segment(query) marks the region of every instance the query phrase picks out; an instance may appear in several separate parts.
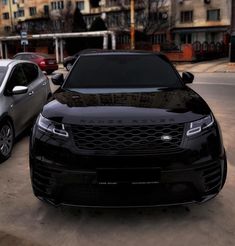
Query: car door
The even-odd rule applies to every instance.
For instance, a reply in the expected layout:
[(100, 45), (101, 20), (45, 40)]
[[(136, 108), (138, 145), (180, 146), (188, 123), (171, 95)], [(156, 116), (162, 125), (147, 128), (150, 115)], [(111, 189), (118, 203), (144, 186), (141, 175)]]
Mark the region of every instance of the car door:
[(11, 102), (9, 106), (9, 111), (8, 109), (9, 114), (13, 120), (15, 129), (16, 135), (23, 130), (29, 125), (30, 118), (31, 112), (30, 114), (30, 110), (32, 107), (32, 101), (29, 90), (27, 93), (15, 95), (10, 94), (15, 86), (27, 86), (28, 82), (23, 70), (21, 64), (18, 64), (14, 66), (6, 84), (4, 92)]
[(33, 106), (32, 117), (36, 116), (42, 109), (42, 108), (46, 101), (47, 97), (47, 89), (46, 87), (48, 82), (46, 77), (41, 75), (43, 74), (39, 71), (38, 65), (30, 63), (23, 63), (22, 65), (23, 69), (28, 81), (29, 90), (31, 93), (32, 104)]

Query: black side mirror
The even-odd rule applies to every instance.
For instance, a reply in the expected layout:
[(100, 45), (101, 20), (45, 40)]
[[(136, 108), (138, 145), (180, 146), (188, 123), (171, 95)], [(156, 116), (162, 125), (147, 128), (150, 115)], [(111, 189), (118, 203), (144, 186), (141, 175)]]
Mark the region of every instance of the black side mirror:
[(52, 77), (51, 79), (54, 85), (57, 85), (61, 86), (63, 84), (64, 80), (64, 75), (62, 73), (58, 73), (60, 74), (57, 74), (53, 76)]
[(183, 82), (186, 84), (188, 84), (193, 83), (194, 77), (194, 75), (192, 73), (188, 72), (183, 72), (182, 77)]

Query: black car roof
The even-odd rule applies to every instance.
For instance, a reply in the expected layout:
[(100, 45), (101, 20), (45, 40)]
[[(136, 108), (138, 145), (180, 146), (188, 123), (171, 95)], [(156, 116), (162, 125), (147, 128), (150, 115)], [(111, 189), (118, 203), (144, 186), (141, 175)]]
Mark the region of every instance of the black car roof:
[(88, 50), (83, 50), (79, 52), (79, 55), (93, 55), (91, 54), (100, 55), (111, 54), (115, 55), (128, 54), (134, 55), (143, 54), (150, 54), (161, 55), (161, 53), (158, 53), (150, 51), (134, 50), (109, 50), (93, 49), (86, 49)]
[(170, 63), (170, 61), (163, 53), (150, 51), (136, 50), (111, 50), (93, 49), (87, 49), (79, 52), (79, 56), (91, 56), (114, 55), (155, 55), (167, 62)]

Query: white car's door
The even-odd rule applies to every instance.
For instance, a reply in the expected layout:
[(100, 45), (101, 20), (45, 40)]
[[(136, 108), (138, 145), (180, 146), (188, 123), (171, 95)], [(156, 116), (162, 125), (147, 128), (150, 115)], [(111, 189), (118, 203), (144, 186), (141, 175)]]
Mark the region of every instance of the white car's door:
[(24, 129), (29, 123), (31, 115), (32, 107), (32, 99), (30, 95), (30, 91), (27, 92), (23, 94), (14, 95), (13, 96), (12, 91), (15, 86), (28, 86), (28, 81), (26, 77), (22, 68), (21, 64), (18, 64), (14, 66), (6, 84), (4, 92), (8, 98), (10, 102), (8, 111), (9, 115), (13, 118), (14, 124), (16, 134)]
[(46, 101), (47, 97), (47, 84), (48, 82), (46, 77), (45, 76), (41, 76), (41, 73), (40, 73), (37, 65), (30, 63), (23, 63), (22, 66), (25, 74), (27, 78), (28, 82), (29, 89), (32, 101), (32, 105), (31, 106), (33, 107), (34, 111), (32, 111), (32, 117), (35, 117), (42, 109), (42, 108)]

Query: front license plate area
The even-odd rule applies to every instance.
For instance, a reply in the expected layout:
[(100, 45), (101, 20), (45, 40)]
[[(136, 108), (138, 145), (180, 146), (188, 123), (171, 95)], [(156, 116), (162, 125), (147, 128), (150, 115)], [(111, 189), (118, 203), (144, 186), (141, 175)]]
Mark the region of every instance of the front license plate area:
[(99, 184), (116, 184), (123, 183), (142, 184), (146, 184), (159, 183), (160, 179), (160, 173), (161, 173), (159, 168), (137, 168), (133, 169), (129, 168), (115, 169), (109, 169), (105, 168), (103, 169), (98, 169), (97, 172), (97, 180)]

